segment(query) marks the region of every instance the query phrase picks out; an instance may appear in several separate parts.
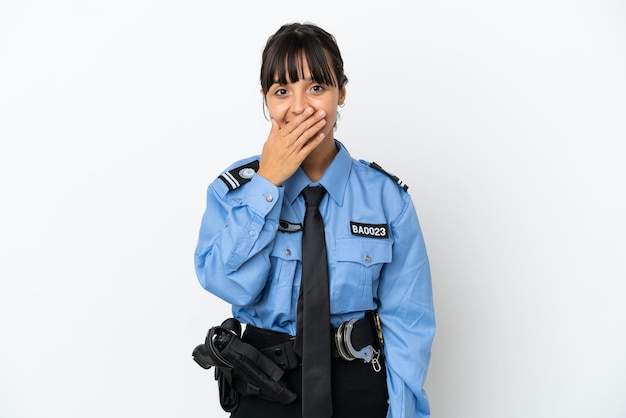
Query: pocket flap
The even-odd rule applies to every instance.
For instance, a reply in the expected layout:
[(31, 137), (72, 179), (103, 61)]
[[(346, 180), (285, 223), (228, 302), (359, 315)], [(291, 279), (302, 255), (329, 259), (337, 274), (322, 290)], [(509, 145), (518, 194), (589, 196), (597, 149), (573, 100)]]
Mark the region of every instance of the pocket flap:
[(365, 266), (374, 264), (387, 263), (391, 262), (392, 258), (392, 241), (367, 238), (343, 238), (337, 240), (336, 255), (338, 261), (347, 261), (359, 263)]
[(271, 252), (271, 256), (283, 259), (284, 260), (297, 261), (301, 261), (301, 245), (302, 235), (295, 233), (286, 233), (278, 232)]

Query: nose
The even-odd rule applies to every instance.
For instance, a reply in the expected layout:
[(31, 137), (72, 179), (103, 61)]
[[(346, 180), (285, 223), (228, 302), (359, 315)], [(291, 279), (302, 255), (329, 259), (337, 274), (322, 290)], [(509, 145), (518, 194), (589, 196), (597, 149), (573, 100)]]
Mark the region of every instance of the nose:
[(298, 92), (293, 95), (293, 98), (290, 109), (293, 114), (299, 115), (304, 112), (306, 108), (310, 106), (306, 95), (301, 92)]

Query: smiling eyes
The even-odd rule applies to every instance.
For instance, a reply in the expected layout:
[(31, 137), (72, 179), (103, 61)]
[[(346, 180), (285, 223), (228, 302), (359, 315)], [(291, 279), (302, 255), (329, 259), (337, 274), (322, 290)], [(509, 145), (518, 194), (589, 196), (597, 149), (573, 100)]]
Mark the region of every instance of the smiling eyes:
[[(313, 84), (309, 89), (310, 92), (319, 94), (326, 90), (326, 89), (323, 85), (319, 84)], [(283, 96), (287, 94), (288, 94), (288, 89), (287, 89), (283, 87), (278, 87), (274, 93), (274, 95), (279, 96)]]

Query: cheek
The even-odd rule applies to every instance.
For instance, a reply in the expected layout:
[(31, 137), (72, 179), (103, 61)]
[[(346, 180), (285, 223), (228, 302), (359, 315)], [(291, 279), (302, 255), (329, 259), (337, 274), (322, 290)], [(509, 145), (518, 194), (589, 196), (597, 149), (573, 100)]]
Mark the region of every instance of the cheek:
[(287, 114), (287, 110), (284, 106), (280, 106), (268, 103), (267, 106), (267, 110), (270, 118), (275, 119), (278, 123), (284, 122), (286, 114)]
[(338, 115), (337, 111), (335, 108), (331, 108), (331, 109), (326, 110), (327, 114), (327, 122), (331, 122), (329, 124), (331, 127), (337, 121)]

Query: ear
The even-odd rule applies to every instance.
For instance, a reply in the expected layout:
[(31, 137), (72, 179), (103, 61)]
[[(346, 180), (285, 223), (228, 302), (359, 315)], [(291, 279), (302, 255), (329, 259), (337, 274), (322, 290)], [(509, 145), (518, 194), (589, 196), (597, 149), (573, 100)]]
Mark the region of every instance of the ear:
[(338, 105), (339, 106), (343, 106), (345, 102), (346, 94), (346, 88), (347, 80), (343, 85), (341, 89), (339, 90)]
[(263, 99), (263, 103), (264, 107), (267, 107), (267, 98), (264, 91), (262, 90), (264, 89), (260, 89), (259, 91)]
[(266, 120), (270, 120), (267, 115), (265, 110), (269, 111), (267, 104), (267, 100), (265, 95), (263, 89), (260, 89), (260, 92), (263, 98), (263, 114)]

